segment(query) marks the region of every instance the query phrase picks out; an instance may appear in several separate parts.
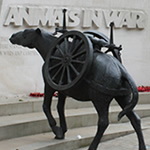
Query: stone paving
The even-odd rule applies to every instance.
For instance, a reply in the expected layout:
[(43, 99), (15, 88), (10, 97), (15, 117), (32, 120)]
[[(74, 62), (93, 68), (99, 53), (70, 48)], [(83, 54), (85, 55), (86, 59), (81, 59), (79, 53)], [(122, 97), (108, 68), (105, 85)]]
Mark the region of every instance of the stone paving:
[[(138, 150), (138, 144), (137, 139), (135, 134), (132, 134), (118, 138), (116, 138), (114, 139), (109, 141), (103, 142), (100, 144), (97, 150)], [(147, 150), (150, 150), (150, 129), (143, 131), (144, 135), (147, 148)], [(78, 149), (81, 150), (86, 150), (89, 148), (81, 148), (83, 149)]]
[[(135, 133), (133, 133), (131, 134), (117, 138), (115, 138), (115, 139), (103, 142), (100, 144), (97, 150), (139, 150), (138, 147), (138, 142), (137, 137)], [(143, 130), (144, 137), (147, 149), (148, 150), (150, 150), (150, 118), (143, 118), (142, 121), (142, 126), (146, 127), (147, 128)], [(78, 149), (81, 150), (86, 150), (89, 148), (87, 147), (85, 148)]]
[[(116, 138), (116, 139), (104, 142), (99, 146), (98, 150), (138, 150), (138, 144), (137, 139), (135, 134), (132, 134), (118, 138)], [(145, 140), (147, 147), (148, 150), (150, 149), (150, 129), (143, 131), (145, 139)]]

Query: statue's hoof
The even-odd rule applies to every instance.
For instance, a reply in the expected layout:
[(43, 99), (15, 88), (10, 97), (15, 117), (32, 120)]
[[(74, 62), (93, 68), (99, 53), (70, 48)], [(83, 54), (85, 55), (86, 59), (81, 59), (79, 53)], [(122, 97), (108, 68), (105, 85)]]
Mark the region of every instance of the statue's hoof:
[(57, 128), (57, 129), (55, 133), (56, 137), (55, 135), (55, 139), (60, 139), (58, 140), (63, 139), (64, 139), (64, 134), (62, 128), (58, 127)]
[(64, 135), (62, 136), (58, 135), (60, 136), (57, 135), (56, 137), (55, 135), (55, 139), (61, 140), (64, 139)]

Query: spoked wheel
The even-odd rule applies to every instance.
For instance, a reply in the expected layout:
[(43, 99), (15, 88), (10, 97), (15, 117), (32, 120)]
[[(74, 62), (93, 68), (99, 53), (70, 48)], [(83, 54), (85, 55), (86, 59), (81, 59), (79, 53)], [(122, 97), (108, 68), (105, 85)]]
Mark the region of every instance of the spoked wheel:
[(110, 43), (110, 40), (107, 36), (100, 32), (96, 31), (85, 31), (84, 34), (86, 34), (88, 36), (92, 36), (94, 38), (102, 39), (109, 43)]
[(53, 46), (50, 50), (47, 56), (43, 69), (44, 76), (49, 85), (53, 88), (57, 90), (65, 90), (69, 89), (77, 84), (81, 80), (84, 78), (84, 77), (88, 72), (92, 63), (93, 57), (93, 49), (92, 44), (88, 37), (82, 33), (78, 31), (70, 31), (65, 33), (60, 37), (59, 37), (53, 45)]

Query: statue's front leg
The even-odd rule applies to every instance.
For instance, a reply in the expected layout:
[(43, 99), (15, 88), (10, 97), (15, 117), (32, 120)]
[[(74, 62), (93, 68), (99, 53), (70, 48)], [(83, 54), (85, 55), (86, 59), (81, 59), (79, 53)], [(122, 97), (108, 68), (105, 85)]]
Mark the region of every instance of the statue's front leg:
[(43, 110), (48, 120), (50, 126), (53, 132), (56, 136), (56, 138), (59, 137), (63, 136), (63, 133), (61, 128), (56, 126), (56, 122), (52, 114), (51, 109), (52, 98), (55, 91), (55, 90), (51, 88), (48, 84), (45, 84), (44, 99), (43, 106)]
[(59, 92), (58, 95), (59, 97), (57, 107), (57, 112), (58, 110), (60, 124), (59, 135), (59, 136), (55, 138), (59, 139), (63, 139), (65, 135), (65, 133), (67, 130), (67, 126), (65, 116), (65, 105), (66, 95), (63, 94)]

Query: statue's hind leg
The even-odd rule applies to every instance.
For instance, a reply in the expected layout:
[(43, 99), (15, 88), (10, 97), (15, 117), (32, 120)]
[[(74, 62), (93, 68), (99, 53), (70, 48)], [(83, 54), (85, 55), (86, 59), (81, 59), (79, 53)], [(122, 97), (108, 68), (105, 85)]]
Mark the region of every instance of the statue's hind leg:
[(108, 110), (111, 99), (111, 98), (108, 99), (107, 97), (104, 97), (100, 98), (98, 101), (98, 99), (94, 101), (92, 101), (97, 111), (99, 119), (98, 121), (98, 125), (97, 132), (94, 138), (94, 139), (91, 144), (88, 150), (96, 150), (105, 131), (109, 124), (108, 114)]
[[(140, 117), (136, 114), (134, 110), (133, 110), (126, 115), (129, 119), (133, 127), (134, 128), (138, 138), (139, 146), (139, 150), (146, 150), (146, 148), (143, 135), (141, 127), (141, 121)], [(130, 100), (130, 96), (128, 96), (124, 97), (126, 96), (122, 97), (124, 96), (115, 98), (118, 103), (122, 108), (122, 109), (129, 104)]]

